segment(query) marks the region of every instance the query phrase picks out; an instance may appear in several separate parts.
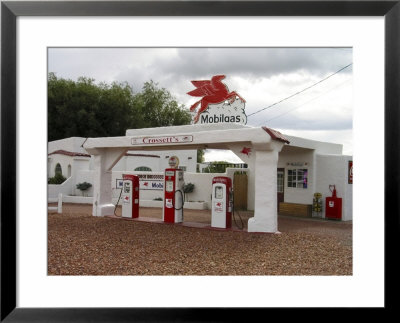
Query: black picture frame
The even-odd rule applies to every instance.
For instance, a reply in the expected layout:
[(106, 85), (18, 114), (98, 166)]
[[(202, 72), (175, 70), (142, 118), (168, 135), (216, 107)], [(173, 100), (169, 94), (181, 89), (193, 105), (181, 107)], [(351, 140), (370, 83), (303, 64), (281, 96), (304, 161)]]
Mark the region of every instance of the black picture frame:
[[(399, 159), (400, 64), (400, 7), (399, 0), (393, 1), (326, 1), (316, 1), (81, 1), (2, 1), (1, 8), (1, 204), (1, 322), (110, 322), (151, 321), (155, 322), (218, 321), (236, 321), (243, 310), (249, 319), (266, 314), (261, 312), (266, 309), (220, 308), (39, 308), (17, 308), (16, 269), (16, 194), (17, 190), (16, 181), (17, 170), (16, 141), (17, 130), (16, 119), (16, 20), (18, 16), (323, 16), (383, 16), (385, 20), (385, 152), (385, 200), (385, 311), (396, 310), (395, 293), (392, 293), (399, 284), (396, 262), (399, 243)], [(241, 297), (252, 297), (245, 295)]]

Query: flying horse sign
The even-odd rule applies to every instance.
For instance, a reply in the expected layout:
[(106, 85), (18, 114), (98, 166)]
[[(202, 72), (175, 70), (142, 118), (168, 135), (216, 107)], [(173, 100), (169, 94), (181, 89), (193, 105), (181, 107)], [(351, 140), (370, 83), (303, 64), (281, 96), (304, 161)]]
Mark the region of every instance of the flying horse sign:
[[(193, 124), (229, 123), (247, 124), (247, 117), (245, 113), (245, 100), (237, 93), (235, 91), (229, 92), (228, 87), (220, 81), (225, 78), (225, 75), (215, 75), (210, 80), (190, 81), (197, 88), (187, 93), (189, 95), (203, 98), (191, 106), (190, 111), (194, 113)], [(196, 112), (196, 108), (200, 105), (200, 107)]]

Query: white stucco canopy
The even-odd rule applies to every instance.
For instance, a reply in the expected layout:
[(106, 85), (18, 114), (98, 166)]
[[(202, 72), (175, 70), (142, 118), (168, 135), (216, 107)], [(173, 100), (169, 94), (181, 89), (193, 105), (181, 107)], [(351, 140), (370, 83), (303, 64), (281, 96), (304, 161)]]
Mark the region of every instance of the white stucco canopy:
[(94, 157), (95, 176), (94, 183), (93, 216), (99, 216), (112, 215), (115, 207), (112, 203), (111, 183), (112, 167), (130, 150), (177, 150), (200, 149), (229, 149), (250, 166), (249, 181), (249, 198), (254, 199), (254, 217), (248, 220), (248, 232), (277, 232), (277, 166), (279, 153), (287, 140), (280, 133), (265, 127), (253, 127), (235, 124), (213, 124), (209, 125), (192, 125), (126, 130), (126, 136), (116, 137), (88, 138), (83, 145), (86, 151)]

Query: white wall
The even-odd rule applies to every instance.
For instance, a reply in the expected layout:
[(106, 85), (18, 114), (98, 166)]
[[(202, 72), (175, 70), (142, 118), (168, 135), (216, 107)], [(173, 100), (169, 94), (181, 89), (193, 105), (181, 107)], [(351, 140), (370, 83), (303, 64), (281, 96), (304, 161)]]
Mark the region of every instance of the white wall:
[[(55, 174), (55, 166), (59, 163), (62, 169), (62, 175), (68, 179), (68, 183), (69, 187), (67, 191), (65, 191), (65, 188), (58, 188), (59, 192), (68, 195), (82, 195), (81, 191), (76, 189), (76, 185), (79, 183), (84, 182), (87, 176), (82, 175), (81, 173), (87, 172), (89, 168), (90, 158), (88, 157), (76, 157), (68, 156), (60, 154), (56, 154), (48, 156), (48, 177), (53, 177)], [(68, 166), (72, 167), (71, 168), (71, 175), (72, 176), (68, 177)], [(51, 189), (51, 193), (56, 190), (57, 185)], [(86, 192), (90, 193), (91, 188)], [(85, 181), (90, 182), (88, 180)]]
[[(148, 167), (153, 171), (159, 171), (160, 169), (159, 165), (160, 163), (160, 158), (151, 156), (150, 157), (146, 156), (125, 156), (121, 158), (121, 160), (113, 167), (113, 171), (134, 171), (137, 167), (141, 167), (144, 166)], [(146, 151), (146, 153), (144, 153), (143, 152), (139, 154), (148, 155)]]
[(202, 201), (206, 202), (209, 208), (211, 208), (212, 183), (212, 179), (217, 176), (226, 176), (226, 174), (217, 174), (203, 173), (205, 174), (197, 173), (189, 173), (185, 172), (184, 175), (184, 179), (185, 183), (192, 183), (195, 185), (193, 193), (189, 193), (187, 197), (189, 201), (197, 202)]
[(52, 155), (48, 156), (48, 178), (53, 177), (54, 177), (55, 173), (55, 168), (58, 163), (59, 163), (62, 169), (62, 175), (67, 178), (68, 172), (68, 165), (71, 165), (71, 170), (72, 168), (73, 158), (70, 156), (63, 155), (57, 154)]
[[(116, 164), (113, 168), (113, 170), (118, 171), (122, 171), (126, 169), (127, 169), (126, 166), (126, 157), (122, 157)], [(92, 164), (90, 165), (92, 166)], [(94, 168), (90, 168), (92, 169)]]
[(352, 184), (348, 184), (348, 162), (352, 160), (352, 156), (340, 155), (316, 155), (317, 165), (317, 183), (316, 188), (318, 192), (322, 193), (323, 201), (323, 215), (325, 218), (325, 198), (333, 195), (329, 189), (329, 185), (336, 185), (337, 197), (342, 198), (342, 203), (343, 207), (342, 212), (342, 220), (347, 221), (352, 219)]
[(58, 199), (58, 194), (61, 193), (64, 195), (71, 195), (72, 191), (72, 178), (70, 177), (65, 181), (61, 184), (48, 184), (48, 199), (51, 201), (55, 200), (53, 199)]
[[(318, 154), (341, 154), (343, 149), (342, 145), (338, 144), (323, 142), (285, 135), (291, 143), (289, 145), (285, 145), (279, 155), (278, 168), (285, 168), (284, 187), (284, 202), (304, 204), (312, 204), (314, 193), (318, 192), (317, 183), (319, 175), (317, 172), (317, 158)], [(288, 169), (308, 169), (308, 184), (307, 188), (292, 188), (287, 186), (288, 173)]]
[(71, 138), (67, 138), (49, 142), (48, 145), (48, 153), (51, 153), (58, 150), (63, 150), (71, 152), (79, 153), (83, 153), (87, 154), (86, 150), (82, 147), (81, 146), (86, 139), (87, 138), (79, 137), (69, 137)]
[(136, 168), (141, 167), (149, 167), (153, 172), (157, 172), (161, 170), (160, 165), (160, 159), (162, 158), (156, 157), (132, 156), (123, 157), (126, 159), (126, 168), (122, 170), (130, 171), (134, 171)]
[[(284, 149), (280, 152), (279, 157), (278, 164), (278, 168), (285, 168), (284, 183), (284, 202), (291, 203), (312, 204), (313, 196), (315, 192), (315, 171), (314, 150), (309, 149), (293, 148), (284, 147)], [(287, 186), (288, 180), (288, 169), (308, 169), (308, 183), (307, 188), (293, 188)]]
[(179, 166), (186, 167), (186, 171), (196, 173), (197, 157), (197, 150), (176, 150), (174, 151), (128, 151), (128, 154), (134, 154), (137, 156), (125, 156), (121, 158), (118, 162), (113, 168), (113, 171), (134, 171), (138, 167), (146, 166), (150, 168), (154, 172), (162, 171), (165, 169), (170, 167), (168, 164), (169, 158), (172, 156), (177, 156), (179, 160)]
[(84, 196), (93, 196), (93, 189), (94, 175), (94, 171), (90, 171), (84, 168), (82, 168), (76, 170), (74, 177), (73, 185), (72, 190), (73, 188), (72, 194), (76, 196), (82, 196), (83, 192), (76, 188), (76, 185), (80, 183), (86, 182), (92, 184), (92, 187), (91, 187), (85, 191), (84, 192)]

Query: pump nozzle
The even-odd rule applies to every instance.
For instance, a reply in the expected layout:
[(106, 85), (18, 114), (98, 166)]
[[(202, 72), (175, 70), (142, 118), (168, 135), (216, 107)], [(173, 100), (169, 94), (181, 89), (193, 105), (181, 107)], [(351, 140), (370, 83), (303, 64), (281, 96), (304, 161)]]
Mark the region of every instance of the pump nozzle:
[(335, 198), (337, 197), (336, 189), (335, 185), (329, 185), (329, 188), (332, 193), (332, 197), (336, 197)]

